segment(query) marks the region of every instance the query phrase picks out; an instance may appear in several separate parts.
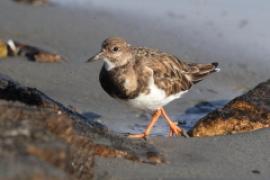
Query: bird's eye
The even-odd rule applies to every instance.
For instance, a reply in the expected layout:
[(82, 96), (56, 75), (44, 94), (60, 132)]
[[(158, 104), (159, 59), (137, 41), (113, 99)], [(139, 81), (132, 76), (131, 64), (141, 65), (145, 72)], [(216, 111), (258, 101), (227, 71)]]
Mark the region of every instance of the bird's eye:
[(114, 47), (112, 50), (115, 52), (116, 52), (120, 49), (118, 47)]

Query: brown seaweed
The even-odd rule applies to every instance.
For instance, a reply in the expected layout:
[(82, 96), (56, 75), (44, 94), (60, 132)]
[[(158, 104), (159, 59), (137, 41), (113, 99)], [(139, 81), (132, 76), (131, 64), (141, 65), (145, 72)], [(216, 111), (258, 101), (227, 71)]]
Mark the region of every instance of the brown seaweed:
[(11, 40), (9, 40), (5, 42), (0, 40), (0, 58), (10, 57), (15, 56), (22, 56), (27, 58), (28, 60), (36, 62), (49, 63), (53, 63), (62, 61), (64, 59), (61, 55), (54, 53), (49, 52), (40, 48), (22, 43)]

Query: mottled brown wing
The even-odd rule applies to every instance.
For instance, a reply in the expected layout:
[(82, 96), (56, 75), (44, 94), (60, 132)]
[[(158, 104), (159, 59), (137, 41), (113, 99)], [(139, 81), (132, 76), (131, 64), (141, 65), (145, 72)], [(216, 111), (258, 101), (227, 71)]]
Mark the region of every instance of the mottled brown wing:
[(173, 94), (190, 89), (192, 84), (196, 83), (200, 81), (207, 75), (211, 73), (216, 71), (216, 66), (217, 68), (218, 63), (206, 64), (188, 64), (176, 57), (172, 55), (157, 50), (142, 48), (137, 48), (137, 55), (135, 58), (140, 61), (146, 66), (152, 69), (154, 74), (154, 79), (157, 86), (165, 91), (167, 95)]
[(185, 74), (190, 69), (189, 65), (181, 61), (175, 57), (166, 53), (161, 52), (157, 50), (147, 49), (143, 48), (138, 50), (136, 58), (139, 61), (144, 63), (142, 64), (153, 70), (153, 74), (155, 83), (157, 86), (165, 91), (167, 95), (173, 94), (190, 89), (192, 85), (192, 81), (191, 81), (187, 78)]

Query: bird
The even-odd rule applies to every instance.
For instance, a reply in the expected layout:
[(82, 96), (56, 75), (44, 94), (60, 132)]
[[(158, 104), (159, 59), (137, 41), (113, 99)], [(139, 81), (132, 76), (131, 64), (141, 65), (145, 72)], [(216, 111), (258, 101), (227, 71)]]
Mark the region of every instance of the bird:
[(86, 62), (103, 61), (103, 64), (99, 74), (99, 79), (102, 89), (113, 98), (117, 99), (137, 109), (153, 113), (151, 119), (144, 132), (136, 134), (129, 134), (128, 138), (146, 138), (150, 135), (153, 128), (161, 115), (168, 125), (170, 130), (169, 132), (169, 136), (185, 136), (186, 134), (169, 116), (164, 107), (166, 105), (172, 101), (179, 98), (184, 94), (189, 91), (193, 85), (203, 80), (209, 74), (219, 71), (218, 63), (214, 62), (206, 64), (194, 63), (189, 63), (185, 60), (169, 53), (156, 49), (131, 45), (123, 37), (109, 37), (103, 41), (100, 51), (95, 55), (89, 58)]

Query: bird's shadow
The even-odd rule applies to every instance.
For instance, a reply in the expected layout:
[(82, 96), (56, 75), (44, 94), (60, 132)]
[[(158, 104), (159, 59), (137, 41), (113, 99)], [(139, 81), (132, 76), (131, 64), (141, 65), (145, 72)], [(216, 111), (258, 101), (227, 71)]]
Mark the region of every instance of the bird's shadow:
[(95, 121), (102, 116), (93, 112), (85, 112), (80, 115), (84, 116), (87, 120), (91, 121)]
[(223, 100), (209, 101), (204, 101), (200, 102), (193, 106), (185, 110), (185, 112), (179, 115), (173, 115), (173, 119), (177, 120), (180, 126), (187, 130), (189, 130), (194, 127), (195, 124), (203, 117), (214, 110), (222, 108), (223, 106), (229, 102), (229, 100), (225, 99), (221, 99)]

